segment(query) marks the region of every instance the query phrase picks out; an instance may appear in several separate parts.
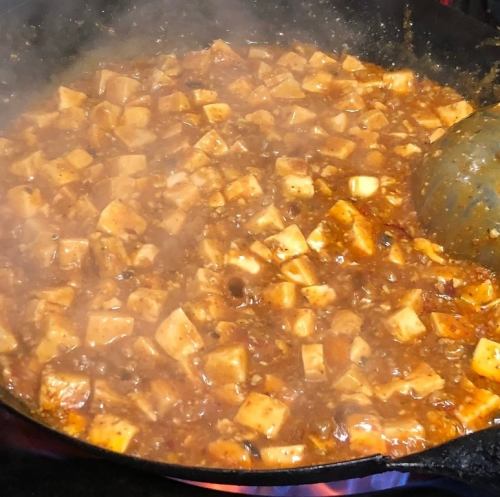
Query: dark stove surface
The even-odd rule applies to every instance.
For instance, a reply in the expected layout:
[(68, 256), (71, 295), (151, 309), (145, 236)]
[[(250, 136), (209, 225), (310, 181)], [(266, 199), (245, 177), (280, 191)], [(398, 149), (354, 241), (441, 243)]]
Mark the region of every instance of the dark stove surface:
[[(19, 497), (232, 497), (237, 494), (206, 489), (143, 472), (108, 461), (84, 456), (71, 446), (55, 440), (26, 421), (0, 407), (0, 496)], [(444, 479), (420, 479), (411, 477), (409, 486), (378, 492), (355, 494), (359, 497), (490, 497), (462, 484)], [(275, 487), (272, 497), (287, 497), (291, 495), (291, 487)], [(340, 494), (332, 491), (332, 497)]]

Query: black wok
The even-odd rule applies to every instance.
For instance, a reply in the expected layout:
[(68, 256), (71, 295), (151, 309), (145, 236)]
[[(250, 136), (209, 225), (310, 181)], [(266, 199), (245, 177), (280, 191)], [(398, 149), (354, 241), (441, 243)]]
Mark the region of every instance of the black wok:
[[(147, 51), (154, 52), (164, 48), (183, 50), (207, 45), (216, 37), (231, 41), (285, 43), (295, 39), (314, 42), (328, 50), (346, 50), (385, 66), (409, 66), (427, 76), (455, 87), (465, 95), (479, 103), (492, 103), (500, 98), (496, 70), (499, 52), (494, 30), (472, 19), (440, 6), (436, 0), (401, 1), (397, 0), (304, 1), (284, 0), (162, 0), (137, 2), (123, 1), (100, 2), (95, 0), (64, 2), (41, 0), (24, 1), (0, 1), (0, 124), (5, 123), (29, 102), (30, 96), (64, 77), (72, 64), (91, 64), (100, 55), (123, 57)], [(483, 486), (495, 495), (500, 495), (500, 429), (495, 427), (456, 440), (436, 448), (396, 460), (379, 455), (345, 462), (290, 469), (254, 471), (191, 467), (153, 462), (112, 453), (58, 433), (33, 416), (11, 393), (0, 389), (0, 401), (13, 411), (50, 431), (56, 436), (66, 438), (92, 454), (167, 476), (207, 482), (249, 485), (287, 485), (342, 480), (392, 470), (410, 471), (445, 475)]]

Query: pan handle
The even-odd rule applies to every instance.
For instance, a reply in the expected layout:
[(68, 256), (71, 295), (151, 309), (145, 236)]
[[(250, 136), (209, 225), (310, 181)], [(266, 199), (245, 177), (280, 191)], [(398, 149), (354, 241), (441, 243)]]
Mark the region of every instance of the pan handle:
[(463, 436), (441, 445), (416, 454), (393, 460), (387, 461), (387, 468), (391, 470), (408, 471), (449, 477), (475, 486), (494, 496), (500, 496), (500, 427), (496, 426)]

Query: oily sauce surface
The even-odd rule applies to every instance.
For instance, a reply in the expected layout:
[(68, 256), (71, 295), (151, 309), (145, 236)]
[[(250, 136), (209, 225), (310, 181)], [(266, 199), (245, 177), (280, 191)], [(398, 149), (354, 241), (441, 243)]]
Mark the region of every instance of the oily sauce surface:
[(426, 239), (416, 220), (409, 192), (409, 174), (445, 129), (472, 112), (472, 106), (453, 91), (404, 70), (390, 72), (350, 56), (327, 54), (299, 43), (289, 47), (232, 47), (218, 40), (207, 50), (178, 56), (170, 54), (107, 65), (54, 92), (53, 97), (21, 116), (0, 140), (0, 237), (0, 367), (2, 384), (61, 430), (112, 450), (163, 461), (217, 467), (263, 468), (332, 462), (378, 453), (400, 456), (493, 424), (500, 407), (500, 346), (498, 342), (498, 288), (495, 276), (479, 266), (450, 259), (439, 246)]

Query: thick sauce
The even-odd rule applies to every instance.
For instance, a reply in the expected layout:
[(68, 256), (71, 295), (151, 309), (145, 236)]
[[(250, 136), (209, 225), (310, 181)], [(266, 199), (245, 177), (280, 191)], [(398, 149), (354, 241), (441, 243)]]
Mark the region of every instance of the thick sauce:
[(103, 66), (100, 70), (56, 91), (53, 98), (21, 116), (0, 142), (0, 239), (0, 364), (2, 383), (37, 413), (68, 433), (113, 450), (162, 461), (209, 466), (256, 468), (325, 463), (378, 453), (399, 456), (492, 424), (500, 408), (500, 344), (498, 340), (498, 287), (494, 275), (471, 263), (451, 260), (439, 246), (424, 238), (412, 207), (408, 184), (410, 172), (444, 130), (473, 111), (471, 106), (452, 91), (405, 70), (389, 72), (350, 56), (340, 57), (298, 44), (289, 49), (256, 46), (234, 49), (218, 40), (210, 49), (181, 56), (165, 55)]

